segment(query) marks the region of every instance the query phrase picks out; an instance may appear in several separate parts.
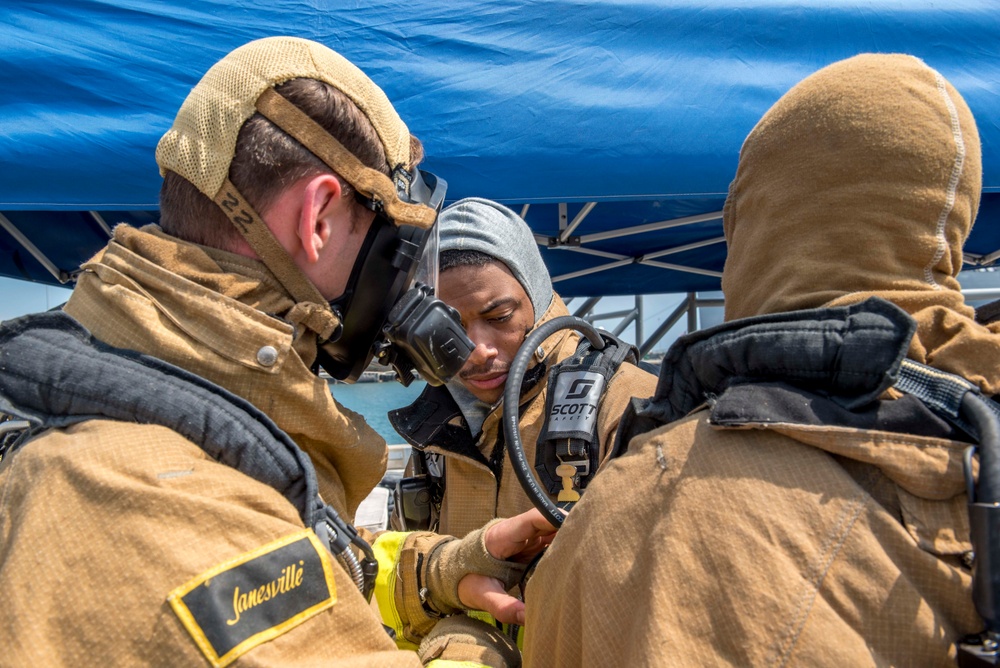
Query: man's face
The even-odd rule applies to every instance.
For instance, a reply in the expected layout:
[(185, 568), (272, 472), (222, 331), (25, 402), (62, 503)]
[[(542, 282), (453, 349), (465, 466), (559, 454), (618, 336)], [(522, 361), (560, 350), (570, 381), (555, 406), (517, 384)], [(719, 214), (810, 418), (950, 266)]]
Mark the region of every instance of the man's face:
[(483, 266), (458, 266), (443, 271), (439, 278), (439, 294), (441, 299), (459, 312), (463, 325), (475, 347), (457, 378), (477, 399), (493, 405), (501, 398), (511, 363), (526, 335), (531, 330), (535, 319), (531, 301), (520, 283), (503, 263), (492, 262)]
[(374, 213), (353, 202), (348, 202), (348, 215), (333, 227), (328, 244), (329, 251), (322, 256), (321, 265), (312, 277), (324, 298), (330, 300), (341, 296), (345, 291), (357, 257), (375, 217)]

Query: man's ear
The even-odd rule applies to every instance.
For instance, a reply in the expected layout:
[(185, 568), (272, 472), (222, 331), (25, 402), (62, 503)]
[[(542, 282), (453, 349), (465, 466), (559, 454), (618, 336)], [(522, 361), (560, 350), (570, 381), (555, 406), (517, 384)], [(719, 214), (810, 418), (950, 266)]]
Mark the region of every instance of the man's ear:
[(343, 199), (344, 192), (339, 180), (331, 174), (321, 174), (312, 178), (307, 182), (303, 191), (300, 215), (297, 232), (307, 261), (313, 263), (318, 261), (320, 252), (328, 243), (332, 233), (333, 225), (337, 223), (343, 211), (348, 210)]

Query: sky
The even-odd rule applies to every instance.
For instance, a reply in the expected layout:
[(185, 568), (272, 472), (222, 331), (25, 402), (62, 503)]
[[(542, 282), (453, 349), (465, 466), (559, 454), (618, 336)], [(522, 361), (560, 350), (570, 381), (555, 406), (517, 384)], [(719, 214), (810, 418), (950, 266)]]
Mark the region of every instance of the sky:
[(17, 317), (24, 314), (48, 310), (65, 302), (69, 297), (71, 290), (67, 288), (48, 286), (42, 284), (7, 278), (0, 277), (0, 321)]

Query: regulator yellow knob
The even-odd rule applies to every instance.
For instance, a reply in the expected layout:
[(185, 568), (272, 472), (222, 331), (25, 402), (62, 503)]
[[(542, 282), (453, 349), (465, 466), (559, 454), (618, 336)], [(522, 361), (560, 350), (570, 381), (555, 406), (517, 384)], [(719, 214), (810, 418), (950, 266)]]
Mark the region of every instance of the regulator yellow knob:
[(562, 486), (562, 490), (558, 493), (557, 502), (575, 502), (581, 499), (579, 492), (574, 489), (574, 484), (573, 480), (577, 472), (576, 467), (570, 464), (562, 464), (556, 467), (556, 474), (561, 478)]

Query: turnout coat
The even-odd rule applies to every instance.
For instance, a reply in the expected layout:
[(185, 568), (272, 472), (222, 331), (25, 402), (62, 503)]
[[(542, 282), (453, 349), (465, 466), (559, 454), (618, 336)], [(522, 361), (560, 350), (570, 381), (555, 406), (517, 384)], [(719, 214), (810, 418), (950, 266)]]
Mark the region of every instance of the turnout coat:
[[(208, 455), (201, 447), (168, 427), (96, 418), (41, 433), (0, 461), (0, 634), (5, 639), (2, 662), (11, 665), (204, 665), (208, 654), (170, 601), (187, 585), (201, 581), (205, 588), (255, 554), (272, 555), (275, 541), (312, 538), (297, 509), (279, 491)], [(196, 374), (250, 402), (274, 421), (308, 456), (314, 466), (319, 494), (347, 521), (384, 473), (387, 456), (384, 441), (356, 414), (337, 403), (324, 381), (310, 371), (317, 343), (283, 316), (294, 304), (259, 262), (179, 241), (151, 226), (138, 230), (119, 225), (110, 244), (86, 265), (65, 311), (103, 343), (151, 355)], [(270, 665), (420, 666), (416, 653), (399, 651), (345, 570), (322, 549), (300, 541), (313, 566), (322, 561), (331, 601), (297, 615), (283, 616), (217, 664)], [(428, 534), (386, 534), (388, 542), (375, 548), (382, 560), (384, 616), (394, 619), (400, 639), (416, 640), (434, 624), (419, 602), (413, 562), (438, 542)], [(227, 620), (246, 618), (267, 599), (290, 598), (312, 576), (293, 561), (282, 562), (241, 588), (244, 596), (223, 600)], [(6, 373), (11, 359), (2, 360), (0, 374)], [(411, 566), (396, 570), (399, 559)]]

